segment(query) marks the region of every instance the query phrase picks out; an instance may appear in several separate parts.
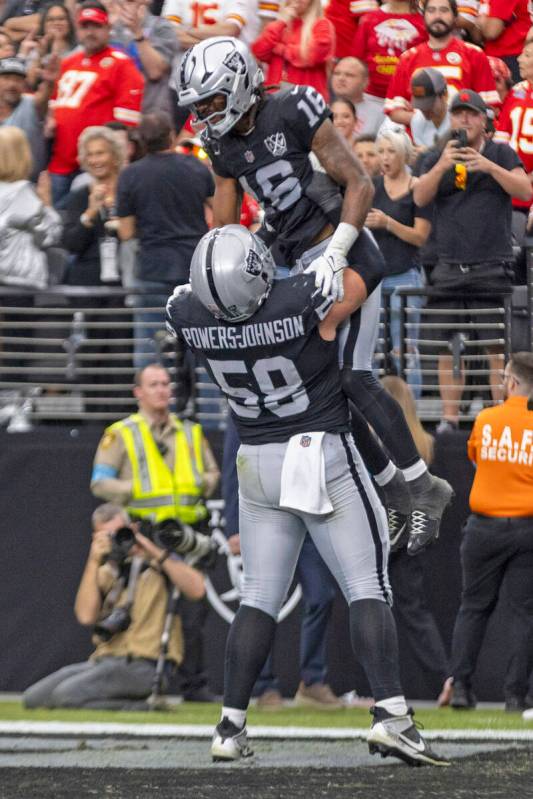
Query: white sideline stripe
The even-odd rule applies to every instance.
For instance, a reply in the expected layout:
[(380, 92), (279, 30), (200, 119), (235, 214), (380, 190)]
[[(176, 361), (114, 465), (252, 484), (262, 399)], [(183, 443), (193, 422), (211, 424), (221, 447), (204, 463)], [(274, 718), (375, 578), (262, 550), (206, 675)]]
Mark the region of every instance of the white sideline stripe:
[[(135, 737), (176, 738), (211, 738), (213, 731), (213, 725), (186, 725), (107, 723), (94, 722), (30, 721), (2, 721), (0, 725), (0, 735), (38, 735), (59, 736), (64, 735), (101, 736), (123, 735)], [(248, 728), (250, 737), (268, 739), (305, 739), (346, 740), (365, 739), (370, 728), (327, 728), (252, 726)], [(431, 740), (458, 741), (533, 741), (533, 728), (520, 730), (435, 729), (423, 731), (424, 737)]]

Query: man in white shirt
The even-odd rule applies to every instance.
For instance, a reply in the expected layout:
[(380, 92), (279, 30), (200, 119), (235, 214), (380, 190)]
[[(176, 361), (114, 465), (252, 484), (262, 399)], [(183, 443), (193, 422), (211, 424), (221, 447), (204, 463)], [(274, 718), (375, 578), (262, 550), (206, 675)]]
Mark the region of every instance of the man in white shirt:
[(340, 59), (333, 71), (331, 83), (332, 92), (335, 96), (349, 99), (354, 105), (360, 126), (357, 131), (357, 135), (375, 135), (385, 119), (383, 111), (383, 104), (379, 99), (365, 93), (364, 90), (368, 83), (368, 68), (366, 64), (357, 58), (351, 56)]
[(259, 34), (260, 24), (257, 0), (223, 0), (219, 2), (207, 0), (165, 0), (161, 15), (177, 25), (177, 36), (181, 49), (184, 51), (196, 44), (201, 40), (215, 36), (231, 36), (239, 39), (249, 46)]
[(432, 68), (416, 70), (411, 80), (411, 88), (412, 94), (411, 105), (415, 109), (410, 124), (412, 137), (415, 145), (420, 147), (431, 148), (440, 140), (447, 136), (450, 130), (450, 119), (448, 111), (448, 93), (446, 81), (441, 72)]

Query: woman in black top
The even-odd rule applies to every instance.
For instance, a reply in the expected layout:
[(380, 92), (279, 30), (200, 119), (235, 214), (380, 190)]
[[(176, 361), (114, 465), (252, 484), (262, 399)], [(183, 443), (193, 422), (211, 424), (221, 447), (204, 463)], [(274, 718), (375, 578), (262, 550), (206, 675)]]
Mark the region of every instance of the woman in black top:
[[(391, 335), (394, 359), (398, 356), (401, 332), (399, 319), (400, 299), (396, 292), (399, 288), (408, 287), (421, 288), (424, 284), (418, 257), (419, 248), (425, 243), (430, 233), (432, 213), (431, 207), (419, 208), (414, 204), (413, 189), (416, 182), (408, 166), (412, 153), (411, 141), (403, 130), (398, 129), (384, 132), (378, 136), (377, 147), (382, 175), (374, 179), (375, 190), (374, 205), (367, 217), (366, 224), (373, 232), (385, 258), (387, 272), (382, 284), (385, 291), (393, 291), (390, 300), (391, 322)], [(420, 318), (419, 310), (423, 301), (423, 297), (409, 297), (406, 308), (415, 310), (407, 315), (407, 322), (411, 324), (407, 331), (407, 337), (415, 342), (407, 345), (407, 380), (416, 398), (420, 396), (422, 387), (418, 349), (416, 345)]]
[[(69, 193), (63, 215), (64, 223), (62, 245), (70, 254), (64, 283), (73, 286), (121, 286), (119, 259), (118, 220), (116, 214), (116, 192), (119, 173), (125, 161), (125, 147), (120, 135), (104, 126), (90, 126), (83, 131), (78, 140), (78, 156), (80, 164), (87, 174), (87, 183)], [(70, 304), (74, 307), (87, 309), (96, 308), (100, 310), (93, 315), (89, 312), (85, 314), (85, 322), (109, 322), (107, 328), (94, 328), (88, 325), (82, 355), (101, 355), (100, 363), (93, 359), (83, 366), (95, 366), (95, 371), (86, 375), (85, 380), (92, 383), (125, 382), (120, 368), (130, 366), (129, 355), (123, 344), (115, 344), (114, 339), (119, 340), (132, 334), (112, 323), (128, 321), (125, 315), (114, 312), (102, 315), (102, 309), (123, 308), (124, 298), (115, 296), (71, 297)], [(94, 390), (90, 396), (98, 397)], [(86, 399), (86, 408), (91, 409)], [(106, 338), (107, 344), (101, 342)]]
[(93, 126), (85, 129), (78, 140), (79, 162), (90, 177), (90, 184), (82, 186), (69, 194), (64, 215), (64, 229), (62, 245), (74, 256), (70, 262), (64, 283), (71, 285), (92, 286), (106, 284), (120, 285), (120, 276), (118, 268), (118, 220), (116, 214), (116, 191), (119, 173), (125, 161), (123, 144), (117, 133), (103, 126)]

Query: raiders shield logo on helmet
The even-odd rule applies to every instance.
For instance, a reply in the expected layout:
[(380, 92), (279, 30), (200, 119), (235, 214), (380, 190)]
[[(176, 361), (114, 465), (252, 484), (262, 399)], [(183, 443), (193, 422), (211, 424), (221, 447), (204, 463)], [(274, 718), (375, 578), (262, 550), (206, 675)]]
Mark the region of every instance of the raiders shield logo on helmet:
[(254, 276), (259, 276), (262, 271), (262, 262), (260, 257), (254, 250), (250, 250), (247, 255), (244, 269), (246, 273), (250, 274)]
[(246, 64), (243, 57), (239, 52), (235, 50), (234, 52), (230, 53), (225, 57), (223, 62), (226, 67), (231, 70), (237, 74), (244, 73), (246, 70)]

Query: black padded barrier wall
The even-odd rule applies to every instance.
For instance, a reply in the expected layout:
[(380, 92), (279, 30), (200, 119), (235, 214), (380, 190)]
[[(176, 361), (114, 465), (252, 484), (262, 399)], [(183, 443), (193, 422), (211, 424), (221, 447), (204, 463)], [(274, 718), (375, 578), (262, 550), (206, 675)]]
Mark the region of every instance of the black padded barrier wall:
[[(88, 491), (92, 461), (102, 428), (82, 427), (71, 430), (62, 426), (44, 426), (27, 433), (0, 433), (0, 511), (2, 544), (0, 558), (0, 691), (19, 691), (60, 666), (85, 659), (90, 651), (90, 632), (77, 624), (71, 607), (89, 548), (91, 512), (98, 503)], [(466, 456), (466, 433), (442, 437), (437, 443), (434, 472), (450, 480), (457, 493), (453, 505), (446, 514), (439, 542), (423, 558), (429, 600), (448, 649), (460, 596), (459, 550), (461, 527), (468, 513), (468, 495), (473, 473)], [(347, 632), (347, 610), (341, 597), (336, 601), (329, 636), (329, 681), (337, 693), (355, 689), (363, 695), (369, 692), (362, 672), (351, 654)], [(498, 610), (489, 628), (476, 679), (476, 691), (480, 700), (501, 700), (506, 647), (504, 610)], [(299, 608), (280, 625), (276, 641), (275, 660), (283, 692), (290, 697), (298, 686), (298, 632)], [(212, 610), (206, 625), (206, 657), (212, 690), (222, 692), (223, 649), (228, 625)], [(402, 675), (406, 694), (412, 698), (435, 699), (439, 687), (428, 680), (405, 646), (400, 628)], [(221, 434), (210, 436), (216, 454), (221, 455)], [(225, 570), (223, 561), (216, 568)]]

